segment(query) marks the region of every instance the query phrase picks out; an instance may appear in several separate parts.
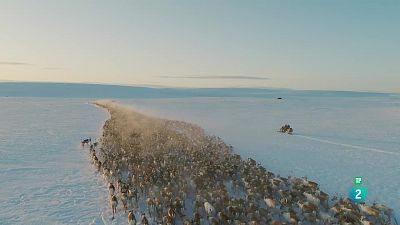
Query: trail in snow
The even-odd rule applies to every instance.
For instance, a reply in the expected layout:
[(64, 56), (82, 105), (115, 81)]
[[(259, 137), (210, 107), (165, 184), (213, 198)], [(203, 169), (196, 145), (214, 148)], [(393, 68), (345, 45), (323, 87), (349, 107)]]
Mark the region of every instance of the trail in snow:
[(332, 141), (324, 139), (317, 138), (309, 136), (298, 134), (294, 134), (293, 136), (306, 139), (315, 141), (323, 143), (341, 146), (350, 148), (364, 151), (368, 151), (378, 153), (388, 154), (393, 155), (400, 156), (400, 152), (393, 152), (385, 150), (374, 148), (366, 147), (362, 146), (354, 145), (343, 143)]

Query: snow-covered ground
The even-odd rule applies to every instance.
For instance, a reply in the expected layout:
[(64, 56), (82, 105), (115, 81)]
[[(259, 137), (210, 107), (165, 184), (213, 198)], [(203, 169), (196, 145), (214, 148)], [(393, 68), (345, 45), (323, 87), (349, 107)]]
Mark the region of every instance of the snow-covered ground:
[(95, 173), (94, 169), (88, 162), (88, 152), (81, 149), (79, 142), (80, 138), (98, 136), (102, 123), (107, 117), (107, 113), (88, 104), (82, 99), (34, 98), (0, 98), (0, 215), (0, 224), (4, 225), (27, 224), (31, 225), (56, 224), (88, 224), (101, 222), (103, 213), (106, 207), (105, 200), (107, 192), (103, 182)]
[[(400, 208), (400, 98), (393, 96), (319, 97), (310, 95), (299, 97), (293, 96), (279, 100), (272, 98), (195, 98), (128, 100), (120, 100), (140, 111), (162, 117), (194, 122), (202, 126), (209, 132), (220, 136), (228, 143), (233, 145), (236, 151), (245, 157), (252, 157), (270, 170), (285, 176), (292, 175), (301, 177), (305, 176), (318, 182), (322, 189), (331, 194), (346, 196), (353, 184), (354, 176), (363, 176), (364, 185), (368, 188), (367, 202), (379, 201), (393, 207), (399, 216)], [(289, 123), (294, 129), (295, 135), (291, 136), (276, 132), (284, 123)]]
[[(306, 176), (318, 182), (322, 189), (332, 194), (346, 195), (353, 182), (354, 176), (362, 176), (368, 189), (368, 202), (377, 201), (385, 203), (394, 208), (399, 216), (400, 206), (400, 100), (399, 96), (378, 95), (358, 96), (335, 96), (331, 93), (327, 96), (318, 97), (321, 93), (317, 92), (299, 96), (286, 94), (283, 100), (278, 100), (273, 97), (226, 97), (134, 99), (117, 99), (117, 101), (129, 104), (137, 110), (161, 117), (183, 120), (199, 124), (209, 132), (222, 137), (228, 143), (233, 145), (236, 151), (245, 157), (252, 157), (272, 171), (284, 175)], [(103, 122), (108, 116), (105, 111), (87, 104), (88, 100), (79, 98), (17, 98), (9, 97), (0, 99), (0, 224), (113, 224), (126, 223), (126, 216), (119, 211), (117, 219), (111, 222), (111, 211), (108, 205), (108, 196), (106, 186), (89, 162), (87, 150), (82, 150), (78, 142), (81, 138), (98, 136)], [(276, 132), (284, 123), (288, 123), (294, 127), (295, 135), (291, 136)]]

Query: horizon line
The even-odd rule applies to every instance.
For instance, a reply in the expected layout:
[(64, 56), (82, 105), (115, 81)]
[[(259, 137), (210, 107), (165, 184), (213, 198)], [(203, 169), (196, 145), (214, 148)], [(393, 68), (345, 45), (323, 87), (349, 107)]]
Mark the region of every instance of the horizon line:
[(85, 85), (114, 86), (124, 87), (151, 88), (156, 89), (154, 88), (165, 89), (249, 89), (268, 90), (266, 89), (275, 90), (301, 91), (309, 91), (332, 92), (342, 92), (365, 93), (389, 94), (400, 94), (400, 92), (381, 91), (369, 90), (348, 90), (342, 89), (344, 90), (330, 89), (297, 89), (281, 87), (254, 86), (237, 86), (215, 87), (183, 87), (162, 85), (146, 84), (130, 84), (112, 83), (90, 82), (73, 82), (51, 81), (29, 81), (7, 80), (0, 80), (0, 84), (3, 83), (25, 83), (40, 84), (38, 83), (45, 84), (58, 84)]

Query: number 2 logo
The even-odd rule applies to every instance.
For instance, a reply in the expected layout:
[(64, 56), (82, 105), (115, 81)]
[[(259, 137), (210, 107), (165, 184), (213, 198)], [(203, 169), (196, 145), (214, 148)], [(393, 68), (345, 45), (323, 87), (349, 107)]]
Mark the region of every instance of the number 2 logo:
[(356, 189), (355, 192), (356, 192), (355, 199), (359, 200), (363, 198), (361, 196), (362, 192), (360, 189)]

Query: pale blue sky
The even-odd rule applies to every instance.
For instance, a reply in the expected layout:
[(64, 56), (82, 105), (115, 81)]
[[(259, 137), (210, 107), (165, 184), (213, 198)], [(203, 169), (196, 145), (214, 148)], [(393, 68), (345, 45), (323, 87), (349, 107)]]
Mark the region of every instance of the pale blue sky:
[(390, 92), (400, 92), (400, 1), (203, 1), (29, 1), (0, 1), (0, 80), (70, 82), (80, 82), (191, 87), (249, 86), (303, 89), (367, 90)]

